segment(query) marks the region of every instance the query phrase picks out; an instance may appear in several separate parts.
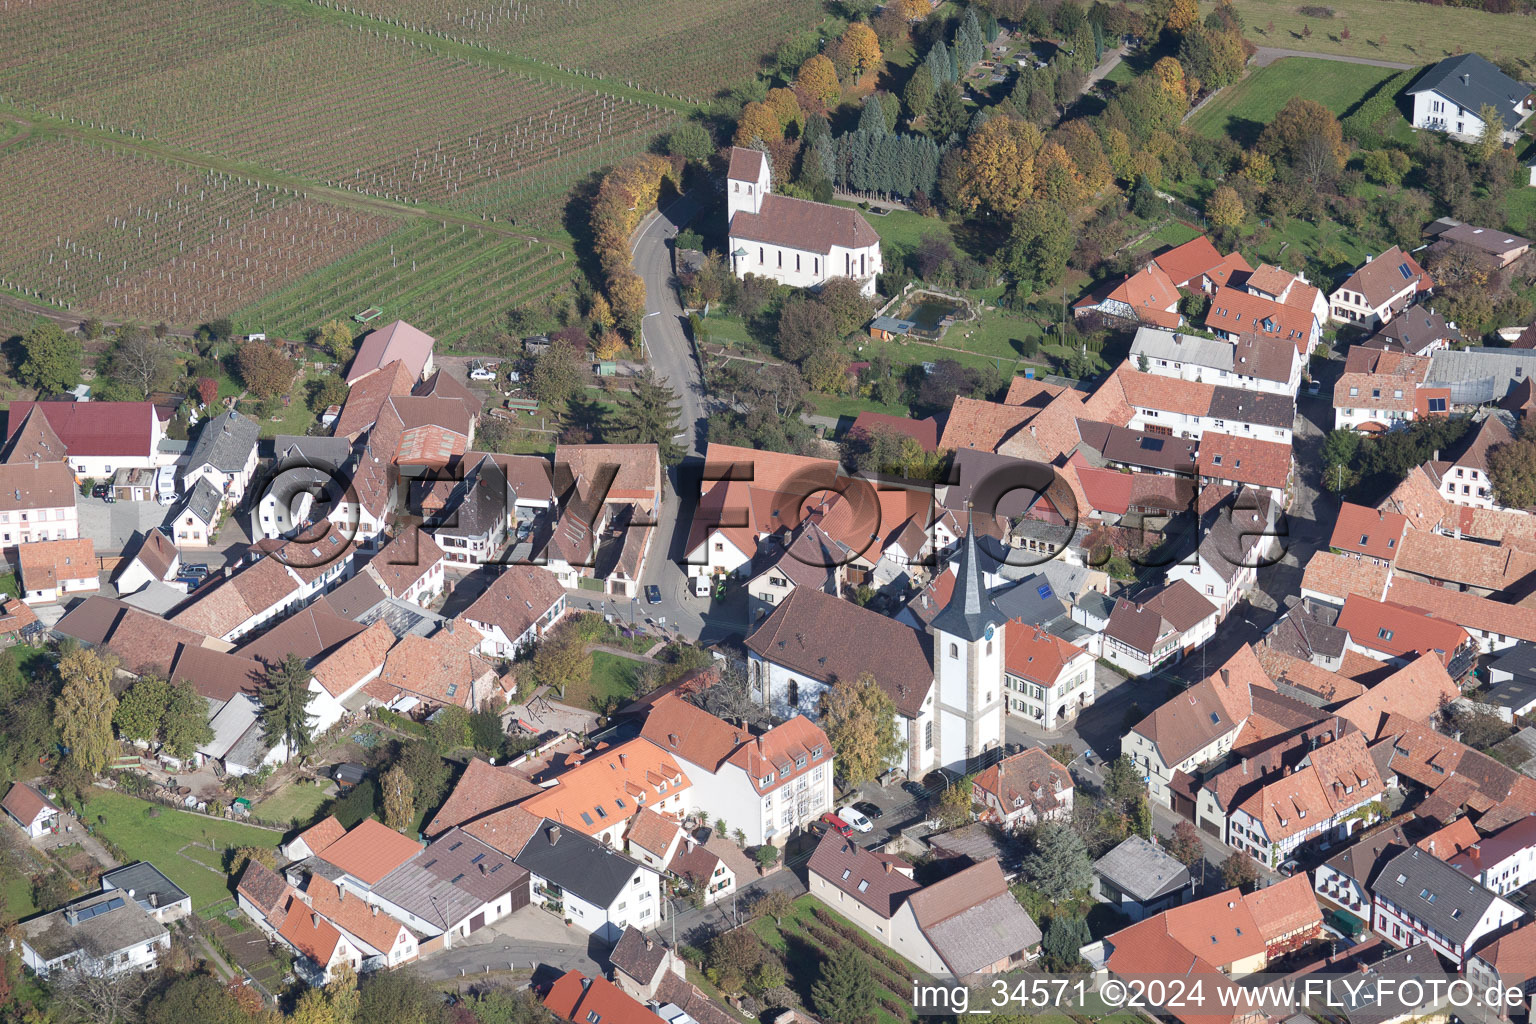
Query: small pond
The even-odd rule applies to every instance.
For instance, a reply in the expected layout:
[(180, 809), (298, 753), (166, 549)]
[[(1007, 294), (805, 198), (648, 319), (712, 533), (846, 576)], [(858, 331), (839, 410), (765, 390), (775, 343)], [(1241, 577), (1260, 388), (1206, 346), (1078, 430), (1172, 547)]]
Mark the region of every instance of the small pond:
[(916, 332), (931, 333), (940, 333), (954, 321), (969, 319), (970, 312), (967, 304), (942, 296), (926, 292), (915, 292), (904, 304), (898, 318), (914, 322)]

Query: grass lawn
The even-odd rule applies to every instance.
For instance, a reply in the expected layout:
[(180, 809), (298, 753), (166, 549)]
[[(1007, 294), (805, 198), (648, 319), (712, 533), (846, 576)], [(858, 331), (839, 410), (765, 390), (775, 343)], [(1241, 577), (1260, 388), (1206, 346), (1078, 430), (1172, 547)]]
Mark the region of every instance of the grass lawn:
[(25, 874), (16, 874), (9, 878), (0, 892), (0, 900), (3, 904), (5, 914), (12, 920), (24, 919), (36, 913), (38, 909), (32, 900), (32, 882)]
[(265, 821), (282, 824), (296, 819), (307, 820), (327, 799), (320, 786), (289, 784), (256, 805), (253, 809), (256, 816)]
[[(1252, 145), (1277, 112), (1294, 96), (1303, 96), (1324, 105), (1337, 115), (1343, 114), (1377, 84), (1397, 73), (1394, 69), (1309, 58), (1287, 58), (1265, 67), (1255, 69), (1244, 78), (1216, 95), (1189, 123), (1192, 129), (1212, 139), (1226, 133), (1241, 144)], [(1395, 5), (1405, 10), (1408, 5)]]
[[(282, 839), (282, 833), (180, 811), (115, 792), (93, 789), (84, 809), (84, 820), (94, 825), (101, 836), (118, 848), (129, 862), (143, 860), (151, 862), (190, 896), (195, 911), (230, 898), (228, 879), (223, 874), (217, 851), (240, 846), (276, 847)], [(205, 844), (216, 850), (192, 849), (181, 855), (182, 848), (194, 843)], [(159, 817), (146, 817), (146, 810), (159, 809)]]
[[(780, 926), (772, 917), (764, 915), (753, 920), (749, 926), (767, 948), (781, 955), (784, 959), (790, 979), (788, 984), (805, 999), (819, 975), (819, 966), (834, 950), (824, 947), (811, 933), (811, 924), (826, 931), (833, 931), (817, 920), (812, 907), (819, 907), (825, 912), (830, 911), (809, 895), (803, 895), (794, 902), (792, 911), (784, 916)], [(891, 1024), (908, 1018), (895, 1017), (883, 1007), (877, 1007), (876, 1018), (883, 1024)], [(916, 979), (925, 976), (913, 965), (904, 961), (904, 969), (899, 972), (906, 979)], [(907, 1005), (912, 997), (910, 991), (890, 991), (888, 996)], [(891, 972), (885, 965), (871, 963), (877, 977)], [(875, 987), (878, 996), (886, 993), (884, 983), (877, 980)], [(833, 911), (832, 917), (851, 928), (858, 929)]]
[(1509, 190), (1504, 205), (1506, 220), (1506, 227), (1528, 238), (1536, 228), (1536, 188), (1517, 186)]
[(872, 399), (852, 396), (834, 396), (812, 393), (809, 397), (815, 414), (830, 417), (843, 417), (856, 418), (861, 412), (870, 411), (905, 417), (911, 414), (907, 406), (900, 404), (888, 405), (877, 402)]
[[(317, 418), (307, 405), (308, 385), (321, 375), (307, 371), (288, 393), (291, 398), (289, 405), (281, 410), (277, 420), (260, 418), (260, 437), (265, 438), (274, 437), (280, 434), (304, 435)], [(242, 405), (241, 411), (255, 418), (257, 402), (248, 398)]]
[[(934, 217), (927, 217), (907, 210), (892, 210), (882, 216), (863, 210), (865, 218), (875, 229), (883, 242), (896, 244), (908, 249), (915, 249), (925, 236), (932, 234), (951, 235), (950, 228), (944, 221)], [(839, 200), (836, 204), (856, 209), (858, 204)]]
[(593, 708), (593, 698), (601, 699), (612, 696), (624, 702), (634, 695), (635, 675), (641, 664), (637, 661), (601, 651), (592, 653), (593, 667), (590, 680), (585, 683), (568, 683), (561, 698), (562, 703), (585, 709)]
[[(1529, 66), (1536, 51), (1536, 21), (1523, 16), (1491, 14), (1474, 9), (1383, 0), (1332, 0), (1326, 5), (1335, 13), (1332, 18), (1306, 17), (1292, 0), (1243, 0), (1240, 8), (1246, 27), (1244, 35), (1260, 47), (1273, 47), (1385, 60), (1416, 65), (1432, 63), (1459, 52), (1476, 51), (1491, 59), (1512, 58)], [(1215, 7), (1214, 1), (1201, 2), (1202, 15)], [(1350, 38), (1343, 38), (1342, 30), (1347, 26)]]

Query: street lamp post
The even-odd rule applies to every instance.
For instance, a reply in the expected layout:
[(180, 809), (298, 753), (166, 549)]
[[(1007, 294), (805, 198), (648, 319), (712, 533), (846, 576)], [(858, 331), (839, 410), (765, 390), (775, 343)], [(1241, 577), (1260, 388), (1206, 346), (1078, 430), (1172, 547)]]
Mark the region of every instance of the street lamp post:
[(643, 315), (641, 320), (639, 336), (640, 346), (640, 353), (642, 361), (648, 361), (648, 355), (644, 335), (644, 322), (651, 317), (660, 315), (661, 311), (657, 310)]

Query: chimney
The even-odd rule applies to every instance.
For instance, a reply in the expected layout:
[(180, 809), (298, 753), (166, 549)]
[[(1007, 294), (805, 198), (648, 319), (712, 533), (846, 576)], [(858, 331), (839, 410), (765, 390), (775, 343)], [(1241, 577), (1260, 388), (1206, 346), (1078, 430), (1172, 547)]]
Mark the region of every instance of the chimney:
[(371, 906), (371, 912), (373, 917), (377, 917), (379, 913), (379, 906), (375, 904)]
[(346, 891), (344, 887), (337, 886), (337, 892), (338, 904), (344, 903)]
[(654, 940), (648, 936), (645, 940), (645, 946), (648, 952), (654, 949)]
[(1228, 669), (1223, 668), (1219, 670), (1220, 672), (1220, 676), (1224, 685), (1230, 685), (1230, 674)]
[(553, 846), (558, 843), (561, 833), (560, 827), (552, 825), (547, 832), (549, 844)]
[(1248, 769), (1249, 763), (1248, 758), (1244, 757), (1241, 762), (1242, 772), (1245, 777), (1248, 773)]
[(151, 907), (154, 908), (158, 907), (158, 894), (154, 892), (151, 892), (148, 897)]
[(886, 873), (889, 874), (893, 873), (894, 867), (892, 863), (888, 860), (883, 862)]
[(1469, 84), (1470, 78), (1470, 74), (1465, 72), (1460, 76), (1464, 85)]
[(1435, 849), (1435, 840), (1431, 837), (1428, 841), (1427, 851), (1433, 856)]
[(455, 626), (454, 620), (450, 618), (446, 622), (446, 627), (447, 631), (451, 636), (454, 632)]
[(619, 760), (621, 767), (627, 768), (627, 753), (622, 751), (619, 755)]
[(311, 923), (312, 927), (317, 929), (319, 924), (319, 916), (312, 912), (311, 915)]

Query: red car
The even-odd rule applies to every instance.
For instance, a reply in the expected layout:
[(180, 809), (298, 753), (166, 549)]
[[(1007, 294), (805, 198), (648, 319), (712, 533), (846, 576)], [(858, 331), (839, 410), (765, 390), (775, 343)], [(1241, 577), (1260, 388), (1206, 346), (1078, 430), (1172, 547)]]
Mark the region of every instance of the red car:
[(834, 813), (829, 812), (822, 815), (821, 821), (842, 837), (849, 838), (853, 837), (853, 828)]

